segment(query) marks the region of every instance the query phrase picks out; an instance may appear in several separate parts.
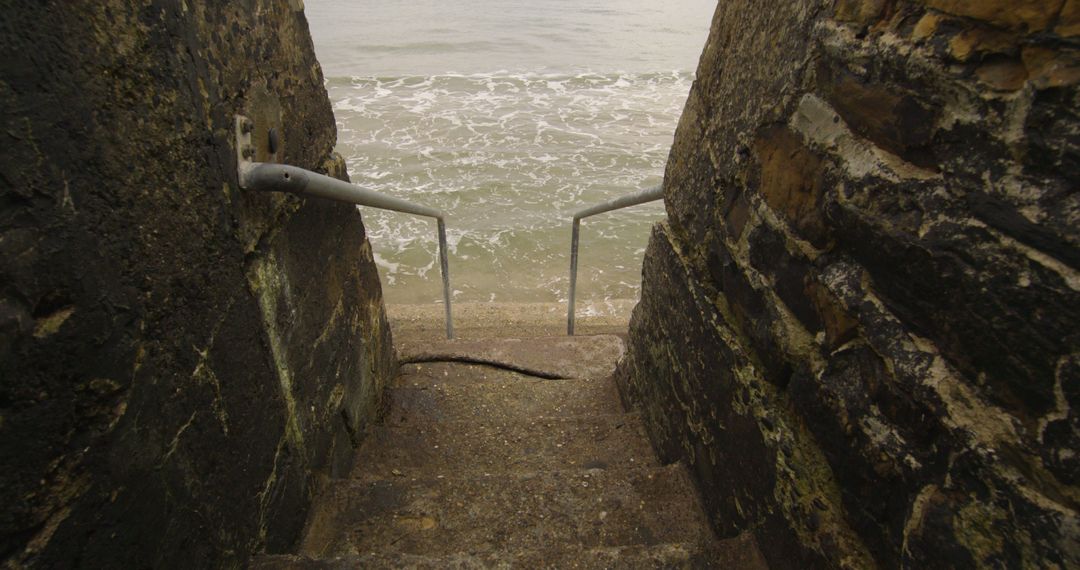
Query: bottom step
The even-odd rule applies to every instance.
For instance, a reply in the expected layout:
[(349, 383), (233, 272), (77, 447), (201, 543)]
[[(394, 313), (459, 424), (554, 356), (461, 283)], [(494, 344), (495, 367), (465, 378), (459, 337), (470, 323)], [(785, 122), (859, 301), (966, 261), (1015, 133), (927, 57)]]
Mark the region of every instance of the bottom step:
[(716, 542), (707, 548), (696, 544), (662, 544), (647, 546), (638, 545), (618, 547), (574, 548), (496, 552), (480, 554), (457, 553), (436, 557), (402, 553), (373, 553), (326, 559), (315, 559), (290, 555), (263, 556), (255, 559), (249, 567), (253, 570), (315, 570), (394, 569), (431, 570), (449, 568), (462, 570), (483, 569), (563, 569), (570, 568), (583, 570), (620, 569), (634, 570), (675, 569), (767, 570), (767, 565), (757, 548), (750, 534), (740, 537)]
[(316, 557), (360, 555), (372, 552), (395, 552), (441, 556), (463, 551), (472, 553), (543, 549), (555, 545), (594, 548), (675, 543), (693, 543), (712, 536), (704, 517), (698, 508), (691, 482), (679, 465), (660, 468), (632, 469), (577, 469), (568, 471), (440, 478), (421, 480), (337, 481), (316, 501), (299, 554)]

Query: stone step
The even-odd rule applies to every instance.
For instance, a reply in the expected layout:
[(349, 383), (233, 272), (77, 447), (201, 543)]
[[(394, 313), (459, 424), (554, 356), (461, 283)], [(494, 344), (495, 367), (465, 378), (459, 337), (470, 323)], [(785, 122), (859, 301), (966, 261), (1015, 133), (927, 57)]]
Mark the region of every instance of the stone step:
[(457, 552), (441, 556), (428, 556), (404, 553), (375, 552), (334, 558), (320, 559), (289, 555), (263, 556), (253, 561), (250, 570), (326, 570), (383, 569), (437, 570), (453, 568), (462, 570), (508, 568), (560, 570), (564, 569), (595, 570), (619, 568), (623, 570), (696, 569), (766, 570), (766, 566), (752, 539), (748, 536), (716, 542), (707, 546), (697, 543), (666, 543), (648, 546), (640, 545), (587, 548), (574, 547), (501, 551), (478, 553)]
[(581, 469), (486, 477), (439, 477), (417, 480), (333, 481), (314, 506), (299, 554), (314, 557), (360, 555), (371, 552), (395, 552), (439, 556), (462, 552), (479, 553), (510, 550), (581, 547), (585, 548), (674, 543), (695, 543), (709, 540), (710, 534), (689, 479), (679, 465), (660, 468), (628, 470)]
[(391, 404), (383, 421), (389, 425), (419, 425), (433, 422), (509, 420), (527, 418), (540, 419), (619, 414), (624, 413), (615, 383), (611, 378), (593, 379), (547, 380), (485, 366), (444, 363), (405, 365), (394, 387), (388, 391)]
[(357, 456), (353, 478), (369, 480), (401, 478), (411, 480), (465, 473), (476, 475), (579, 469), (621, 469), (659, 466), (637, 414), (617, 414), (585, 418), (506, 420), (493, 419), (481, 422), (438, 422), (415, 426), (377, 426), (369, 434)]

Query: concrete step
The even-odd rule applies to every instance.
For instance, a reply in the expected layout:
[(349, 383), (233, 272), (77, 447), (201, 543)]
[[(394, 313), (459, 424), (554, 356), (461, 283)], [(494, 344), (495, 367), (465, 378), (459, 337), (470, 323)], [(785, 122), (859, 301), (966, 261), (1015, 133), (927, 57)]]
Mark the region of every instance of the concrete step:
[(485, 477), (439, 477), (417, 480), (333, 481), (314, 507), (299, 554), (317, 558), (391, 551), (440, 557), (458, 552), (482, 553), (499, 551), (583, 548), (708, 542), (711, 536), (688, 477), (679, 465), (660, 468), (632, 470), (585, 469)]
[(659, 467), (640, 420), (635, 413), (564, 419), (487, 420), (480, 422), (436, 422), (413, 426), (377, 426), (367, 437), (357, 456), (353, 478), (367, 480), (402, 478), (412, 480), (466, 473), (476, 475), (553, 470)]
[(605, 569), (650, 570), (659, 568), (676, 569), (700, 569), (763, 570), (767, 568), (752, 539), (747, 536), (714, 543), (706, 546), (696, 543), (667, 543), (648, 546), (636, 545), (630, 546), (585, 548), (573, 547), (532, 550), (497, 551), (486, 553), (457, 552), (442, 556), (428, 556), (403, 553), (370, 553), (323, 559), (286, 555), (258, 557), (251, 565), (251, 570), (353, 570), (358, 568), (377, 569), (441, 570), (447, 568), (466, 570), (481, 569), (563, 569), (596, 570)]
[(437, 361), (478, 361), (503, 364), (533, 371), (537, 374), (569, 378), (601, 378), (611, 375), (625, 350), (622, 339), (613, 335), (598, 335), (594, 336), (562, 336), (534, 338), (438, 341), (428, 340), (413, 340), (395, 337), (395, 344), (402, 362)]
[(405, 365), (389, 394), (391, 405), (383, 421), (389, 425), (420, 425), (435, 422), (508, 420), (526, 418), (540, 419), (619, 414), (624, 412), (612, 378), (561, 380), (546, 380), (485, 366), (443, 363)]

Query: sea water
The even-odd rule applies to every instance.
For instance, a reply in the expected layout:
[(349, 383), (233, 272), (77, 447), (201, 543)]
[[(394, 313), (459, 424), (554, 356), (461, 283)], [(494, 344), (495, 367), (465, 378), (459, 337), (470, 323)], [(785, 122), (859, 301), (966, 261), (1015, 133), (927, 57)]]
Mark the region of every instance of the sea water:
[[(537, 302), (565, 301), (567, 296), (571, 215), (580, 208), (660, 183), (678, 120), (690, 88), (716, 3), (711, 0), (610, 0), (603, 2), (559, 0), (380, 0), (306, 0), (306, 12), (337, 121), (338, 151), (345, 157), (354, 184), (446, 211), (454, 301)], [(632, 299), (638, 297), (642, 258), (652, 224), (665, 216), (660, 202), (586, 219), (582, 224), (579, 291), (584, 311), (606, 299)], [(429, 303), (441, 300), (435, 223), (425, 218), (361, 208), (389, 303)]]

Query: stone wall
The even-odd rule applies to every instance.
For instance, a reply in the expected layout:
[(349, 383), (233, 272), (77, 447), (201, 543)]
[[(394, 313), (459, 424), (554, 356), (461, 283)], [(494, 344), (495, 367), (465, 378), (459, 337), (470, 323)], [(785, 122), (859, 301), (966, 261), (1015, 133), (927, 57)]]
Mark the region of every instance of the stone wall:
[(237, 112), (257, 118), (258, 128), (279, 127), (284, 162), (345, 177), (343, 161), (331, 155), (337, 132), (299, 0), (196, 2), (106, 0), (95, 2), (3, 2), (0, 11), (0, 329), (0, 555), (6, 567), (200, 568), (241, 566), (252, 551), (286, 551), (295, 543), (319, 479), (343, 474), (394, 366), (378, 278), (359, 213), (352, 206), (238, 190), (232, 120)]
[(727, 0), (720, 2), (668, 164), (665, 183), (668, 221), (655, 229), (645, 258), (643, 298), (633, 315), (629, 355), (618, 370), (624, 398), (644, 411), (654, 443), (666, 461), (685, 460), (693, 471), (720, 536), (752, 531), (774, 568), (1063, 568), (1080, 566), (1080, 178), (1080, 2), (1073, 0), (972, 1), (932, 0)]

